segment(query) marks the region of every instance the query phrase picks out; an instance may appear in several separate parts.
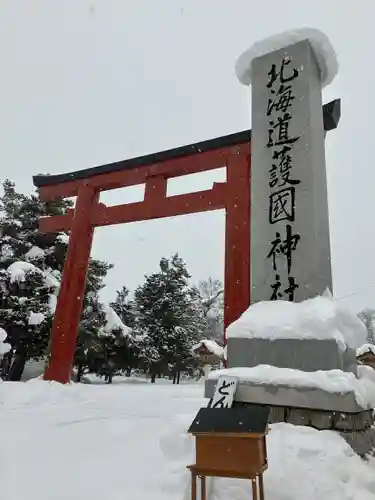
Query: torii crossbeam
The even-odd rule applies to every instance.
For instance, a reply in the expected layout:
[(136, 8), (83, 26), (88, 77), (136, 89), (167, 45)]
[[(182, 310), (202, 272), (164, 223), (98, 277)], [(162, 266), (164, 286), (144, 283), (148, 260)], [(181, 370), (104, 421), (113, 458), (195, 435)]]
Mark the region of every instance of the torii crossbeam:
[[(40, 191), (41, 198), (46, 201), (58, 198), (77, 197), (75, 207), (63, 216), (44, 217), (39, 220), (40, 231), (44, 233), (64, 231), (70, 235), (68, 248), (51, 335), (51, 356), (44, 375), (45, 379), (66, 383), (70, 380), (79, 323), (81, 315), (85, 284), (93, 237), (95, 227), (167, 217), (221, 209), (225, 209), (226, 215), (225, 237), (224, 322), (225, 328), (239, 317), (250, 305), (250, 160), (251, 130), (242, 132), (166, 151), (61, 175), (38, 175), (33, 177), (34, 184)], [(226, 167), (226, 182), (213, 184), (212, 189), (167, 197), (167, 180), (172, 178), (214, 169)], [(144, 201), (108, 207), (98, 201), (100, 192), (145, 183)], [(324, 129), (328, 131), (336, 128), (340, 117), (340, 100), (335, 100), (323, 106)]]

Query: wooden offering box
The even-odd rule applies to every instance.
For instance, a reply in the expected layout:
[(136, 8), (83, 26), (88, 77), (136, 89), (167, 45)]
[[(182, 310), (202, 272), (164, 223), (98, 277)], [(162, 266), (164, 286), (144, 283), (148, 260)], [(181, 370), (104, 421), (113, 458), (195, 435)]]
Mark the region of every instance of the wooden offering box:
[(265, 407), (236, 407), (232, 408), (201, 408), (190, 427), (188, 431), (196, 437), (196, 463), (188, 467), (192, 473), (192, 500), (196, 499), (196, 476), (202, 477), (202, 499), (205, 498), (205, 476), (212, 476), (251, 479), (253, 483), (253, 500), (263, 499), (263, 487), (262, 474), (267, 468), (266, 436), (268, 428), (269, 409)]

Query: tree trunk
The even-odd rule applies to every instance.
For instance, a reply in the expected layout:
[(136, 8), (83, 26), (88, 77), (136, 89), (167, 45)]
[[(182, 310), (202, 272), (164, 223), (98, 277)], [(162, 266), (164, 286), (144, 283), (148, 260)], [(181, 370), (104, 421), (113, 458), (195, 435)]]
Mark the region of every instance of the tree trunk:
[(177, 372), (177, 384), (180, 384), (180, 378), (181, 372), (179, 369)]
[(20, 381), (25, 367), (26, 361), (26, 352), (22, 351), (16, 351), (13, 362), (9, 371), (8, 375), (7, 380), (12, 381)]
[(79, 364), (77, 370), (76, 381), (77, 383), (81, 382), (82, 377), (84, 373), (84, 368), (83, 364)]
[(126, 371), (126, 376), (129, 377), (131, 376), (132, 368), (130, 367), (128, 367)]
[(7, 379), (12, 361), (13, 355), (13, 351), (11, 350), (10, 352), (4, 355), (1, 365), (1, 377), (3, 380), (7, 380)]
[(106, 383), (108, 384), (112, 384), (113, 376), (112, 372), (110, 375), (109, 373), (106, 377), (106, 381), (107, 379)]

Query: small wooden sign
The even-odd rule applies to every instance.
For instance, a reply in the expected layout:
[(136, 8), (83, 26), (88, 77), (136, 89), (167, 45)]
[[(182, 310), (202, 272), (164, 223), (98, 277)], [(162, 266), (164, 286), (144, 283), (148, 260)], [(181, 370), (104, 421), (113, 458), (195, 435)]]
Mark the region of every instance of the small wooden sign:
[(206, 477), (223, 477), (243, 479), (250, 479), (252, 483), (253, 500), (264, 500), (263, 473), (267, 468), (267, 460), (266, 437), (268, 427), (269, 407), (255, 405), (250, 407), (216, 408), (201, 408), (189, 428), (188, 432), (195, 436), (196, 455), (194, 464), (187, 467), (191, 472), (192, 479), (191, 500), (197, 500), (197, 478), (201, 477), (201, 499), (206, 500)]
[(236, 377), (226, 376), (219, 376), (215, 389), (215, 393), (208, 406), (211, 408), (231, 408), (233, 403), (234, 397), (237, 387), (238, 380)]

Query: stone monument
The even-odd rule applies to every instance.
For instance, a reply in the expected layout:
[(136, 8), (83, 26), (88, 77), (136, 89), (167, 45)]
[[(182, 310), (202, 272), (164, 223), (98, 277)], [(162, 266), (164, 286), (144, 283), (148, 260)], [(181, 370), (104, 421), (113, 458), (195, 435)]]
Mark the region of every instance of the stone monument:
[[(240, 82), (252, 86), (251, 194), (251, 304), (266, 301), (280, 301), (300, 302), (330, 293), (332, 286), (325, 155), (325, 139), (322, 110), (322, 87), (332, 81), (337, 71), (337, 63), (334, 51), (327, 37), (317, 30), (297, 30), (255, 44), (239, 58), (235, 67)], [(258, 378), (242, 380), (240, 375), (235, 399), (237, 404), (266, 405), (271, 406), (271, 421), (281, 421), (340, 431), (360, 456), (369, 453), (375, 446), (372, 410), (359, 404), (354, 390), (332, 392), (324, 389), (324, 385), (289, 385), (285, 370), (314, 374), (319, 370), (323, 377), (333, 369), (336, 377), (351, 381), (354, 387), (357, 376), (356, 352), (352, 345), (337, 342), (336, 338), (304, 338), (296, 332), (285, 330), (284, 334), (270, 338), (241, 335), (228, 335), (227, 354), (229, 371), (239, 367), (258, 367), (279, 368), (282, 381), (266, 383)], [(206, 397), (212, 396), (216, 380), (213, 373), (206, 382)]]

